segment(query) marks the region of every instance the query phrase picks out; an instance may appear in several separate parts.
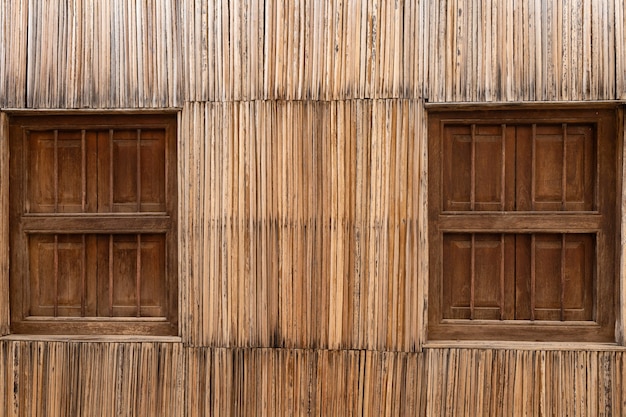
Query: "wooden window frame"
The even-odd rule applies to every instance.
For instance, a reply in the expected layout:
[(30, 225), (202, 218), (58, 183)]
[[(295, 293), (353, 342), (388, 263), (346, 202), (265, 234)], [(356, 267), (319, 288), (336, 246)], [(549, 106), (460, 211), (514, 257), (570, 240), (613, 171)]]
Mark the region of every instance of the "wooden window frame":
[[(542, 104), (509, 106), (481, 105), (430, 105), (427, 126), (428, 165), (426, 169), (428, 180), (428, 276), (426, 280), (428, 291), (426, 340), (478, 340), (558, 342), (623, 343), (623, 312), (624, 292), (622, 258), (619, 246), (622, 224), (621, 217), (623, 158), (623, 109), (616, 103), (580, 103), (573, 105), (552, 105)], [(576, 322), (499, 320), (463, 320), (443, 319), (441, 282), (442, 276), (441, 250), (443, 231), (440, 227), (440, 221), (443, 217), (441, 196), (442, 170), (441, 128), (443, 123), (461, 120), (479, 122), (489, 121), (501, 123), (527, 122), (576, 122), (583, 120), (597, 124), (598, 136), (613, 141), (615, 156), (610, 162), (610, 168), (615, 182), (605, 191), (614, 195), (614, 204), (604, 213), (613, 219), (614, 233), (606, 238), (613, 242), (613, 248), (603, 252), (604, 259), (597, 262), (608, 271), (599, 275), (601, 292), (611, 299), (609, 303), (603, 302), (603, 307), (594, 313), (594, 322)], [(511, 233), (529, 231), (528, 227), (508, 228), (504, 226), (506, 216), (495, 214), (476, 214), (489, 230)], [(599, 296), (595, 293), (594, 306), (599, 305)], [(554, 218), (559, 222), (557, 213)]]
[[(10, 306), (9, 311), (0, 312), (0, 334), (101, 335), (175, 336), (179, 334), (178, 325), (178, 229), (177, 118), (176, 112), (129, 112), (125, 111), (103, 112), (17, 112), (2, 113), (2, 132), (0, 146), (0, 170), (3, 177), (9, 179), (7, 174), (16, 175), (9, 165), (9, 151), (11, 147), (11, 135), (24, 128), (61, 130), (69, 125), (73, 129), (165, 129), (165, 212), (118, 216), (104, 213), (85, 216), (90, 219), (79, 219), (78, 224), (67, 216), (60, 221), (78, 229), (72, 229), (72, 233), (126, 233), (137, 234), (154, 232), (165, 233), (166, 250), (165, 273), (165, 317), (49, 317), (25, 318), (21, 277), (14, 272), (16, 265), (27, 257), (18, 255), (8, 248), (0, 247), (0, 251), (6, 251), (11, 260), (0, 273), (2, 297), (8, 301), (5, 305)], [(8, 242), (13, 236), (17, 222), (12, 217), (17, 216), (14, 204), (21, 205), (23, 192), (9, 192), (13, 180), (1, 182), (0, 208), (4, 219), (10, 219), (1, 231)], [(31, 232), (38, 230), (38, 218), (29, 219)], [(39, 222), (44, 233), (52, 233), (43, 222)]]

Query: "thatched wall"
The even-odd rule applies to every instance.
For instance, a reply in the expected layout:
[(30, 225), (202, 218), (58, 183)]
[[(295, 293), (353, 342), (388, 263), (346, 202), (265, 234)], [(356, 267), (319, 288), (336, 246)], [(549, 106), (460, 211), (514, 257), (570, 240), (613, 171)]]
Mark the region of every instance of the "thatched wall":
[[(179, 108), (179, 222), (180, 338), (173, 340), (34, 340), (13, 336), (0, 341), (0, 416), (131, 415), (195, 416), (212, 415), (394, 416), (435, 415), (621, 415), (626, 409), (624, 351), (617, 347), (424, 344), (427, 272), (425, 142), (426, 103), (626, 100), (626, 9), (622, 0), (562, 0), (507, 2), (478, 0), (408, 1), (358, 0), (289, 1), (123, 0), (1, 0), (0, 11), (0, 110)], [(0, 332), (8, 330), (8, 198), (6, 130), (0, 133)]]

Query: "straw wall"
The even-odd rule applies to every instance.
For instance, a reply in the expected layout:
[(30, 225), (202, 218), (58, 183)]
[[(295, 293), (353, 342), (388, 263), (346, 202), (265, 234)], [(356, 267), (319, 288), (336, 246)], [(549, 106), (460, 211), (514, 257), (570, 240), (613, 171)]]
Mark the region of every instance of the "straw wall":
[(185, 354), (181, 345), (169, 343), (104, 343), (1, 341), (0, 346), (0, 363), (4, 364), (0, 372), (0, 416), (119, 416), (184, 416), (185, 393)]
[(183, 277), (190, 277), (182, 305), (196, 308), (184, 322), (183, 334), (195, 345), (373, 349), (413, 351), (418, 344), (421, 315), (418, 294), (418, 188), (422, 149), (418, 140), (422, 110), (418, 102), (391, 100), (331, 102), (261, 102), (190, 104), (183, 109), (181, 152), (181, 184), (190, 184), (182, 189), (183, 235), (188, 236), (183, 245)]
[[(111, 0), (0, 0), (0, 109), (179, 109), (179, 223), (180, 339), (159, 341), (106, 339), (91, 342), (0, 339), (0, 416), (45, 415), (145, 416), (264, 415), (324, 416), (525, 415), (618, 416), (626, 410), (624, 350), (615, 347), (521, 346), (463, 348), (458, 345), (424, 345), (427, 293), (425, 103), (626, 100), (626, 9), (622, 0), (541, 0), (519, 1), (465, 0), (253, 0)], [(0, 117), (0, 335), (8, 332), (8, 215), (6, 116)], [(621, 279), (621, 303), (626, 302), (626, 287)], [(626, 322), (626, 308), (617, 313)]]
[(623, 416), (626, 409), (624, 352), (487, 349), (432, 349), (423, 354), (363, 351), (328, 350), (184, 348), (177, 344), (163, 343), (80, 343), (0, 341), (0, 359), (5, 366), (0, 373), (0, 398), (5, 406), (0, 415), (11, 417), (24, 415), (59, 416), (73, 415), (118, 416), (290, 415), (297, 416), (404, 416), (427, 415), (447, 416), (474, 415), (489, 416), (550, 415), (589, 416)]
[(283, 100), (337, 100), (353, 98), (425, 98), (432, 102), (451, 101), (602, 100), (626, 98), (625, 12), (622, 0), (560, 0), (508, 2), (475, 0), (422, 1), (396, 1), (368, 0), (246, 1), (164, 0), (153, 3), (132, 0), (94, 1), (90, 0), (5, 0), (0, 3), (0, 15), (6, 23), (0, 33), (0, 107), (60, 108), (179, 107), (186, 101)]
[(0, 20), (3, 24), (0, 29), (0, 107), (15, 107), (19, 108), (25, 106), (26, 65), (28, 53), (26, 40), (28, 11), (28, 0), (5, 1), (0, 1)]

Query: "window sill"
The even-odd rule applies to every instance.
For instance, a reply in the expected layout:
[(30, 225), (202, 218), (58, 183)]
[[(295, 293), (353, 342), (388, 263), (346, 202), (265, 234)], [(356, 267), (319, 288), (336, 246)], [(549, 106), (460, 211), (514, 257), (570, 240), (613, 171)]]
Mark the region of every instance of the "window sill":
[(424, 349), (485, 349), (508, 350), (557, 351), (626, 351), (626, 347), (613, 343), (603, 343), (565, 342), (535, 342), (513, 341), (464, 341), (458, 340), (438, 341), (427, 341), (423, 346)]
[(40, 342), (86, 342), (133, 343), (182, 343), (182, 338), (178, 336), (143, 336), (139, 335), (135, 336), (123, 335), (40, 335), (18, 334), (10, 334), (12, 335), (1, 336), (0, 341), (17, 341)]

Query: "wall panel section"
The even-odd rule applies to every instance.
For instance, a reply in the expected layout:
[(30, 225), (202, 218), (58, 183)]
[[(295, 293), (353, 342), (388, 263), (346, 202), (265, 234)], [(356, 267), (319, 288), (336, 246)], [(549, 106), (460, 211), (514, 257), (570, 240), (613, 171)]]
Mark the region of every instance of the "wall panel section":
[(418, 346), (421, 315), (418, 288), (418, 200), (423, 108), (420, 102), (400, 100), (358, 100), (331, 102), (275, 102), (195, 103), (184, 106), (181, 127), (180, 162), (181, 200), (181, 280), (183, 284), (183, 305), (183, 337), (194, 345), (206, 346), (336, 348), (414, 351)]
[(28, 29), (26, 108), (136, 108), (175, 107), (179, 105), (180, 63), (180, 44), (179, 31), (182, 24), (179, 20), (179, 3), (173, 0), (153, 2), (114, 0), (105, 2), (76, 0), (62, 1), (43, 1), (31, 0), (27, 25), (22, 25), (22, 31)]
[(183, 49), (185, 96), (190, 101), (217, 101), (275, 99), (300, 100), (329, 100), (359, 98), (378, 98), (419, 97), (421, 87), (420, 41), (423, 34), (421, 24), (424, 18), (424, 2), (402, 0), (393, 2), (377, 0), (312, 0), (284, 2), (280, 0), (227, 1), (185, 0), (183, 8)]
[(184, 379), (184, 351), (181, 344), (148, 342), (141, 343), (91, 342), (39, 342), (2, 340), (0, 344), (0, 415), (9, 417), (26, 416), (63, 416), (78, 415), (103, 416), (184, 416)]
[(9, 107), (19, 108), (25, 105), (26, 68), (27, 58), (27, 23), (29, 16), (29, 0), (17, 0), (0, 2), (0, 20), (2, 24), (0, 28), (0, 108)]
[(623, 98), (624, 88), (624, 2), (585, 0), (578, 1), (560, 0), (512, 2), (487, 2), (476, 0), (448, 0), (440, 2), (428, 2), (428, 41), (422, 45), (430, 50), (425, 63), (428, 67), (424, 95), (430, 102), (487, 101), (544, 101), (607, 100)]
[(194, 348), (189, 350), (187, 367), (190, 378), (190, 388), (187, 392), (187, 416), (215, 415), (312, 416), (407, 416), (424, 415), (425, 408), (423, 379), (424, 369), (421, 354), (390, 352), (272, 349), (218, 349)]
[(559, 415), (580, 416), (622, 416), (626, 409), (624, 352), (584, 350), (576, 351), (485, 349), (427, 349), (426, 361), (428, 370), (427, 381), (427, 409), (425, 415), (450, 416), (478, 415), (485, 416), (518, 416), (522, 415), (545, 416)]

